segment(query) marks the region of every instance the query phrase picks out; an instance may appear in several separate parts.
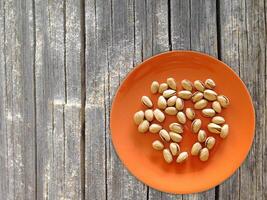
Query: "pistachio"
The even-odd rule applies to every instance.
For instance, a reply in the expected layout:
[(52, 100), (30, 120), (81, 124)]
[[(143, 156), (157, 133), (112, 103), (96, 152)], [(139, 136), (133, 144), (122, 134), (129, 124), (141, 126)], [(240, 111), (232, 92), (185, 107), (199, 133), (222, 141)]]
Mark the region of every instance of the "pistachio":
[(170, 153), (169, 149), (164, 149), (163, 151), (163, 155), (164, 159), (167, 163), (171, 163), (173, 160), (173, 158), (171, 152)]
[(166, 98), (170, 98), (170, 97), (175, 95), (176, 93), (176, 91), (171, 89), (167, 89), (169, 90), (165, 90), (163, 93), (163, 96)]
[(183, 110), (184, 106), (184, 101), (180, 98), (178, 97), (176, 100), (176, 105), (175, 103), (176, 109), (180, 111), (181, 110)]
[(150, 108), (154, 105), (153, 104), (149, 97), (145, 96), (142, 96), (141, 100), (143, 104), (149, 108)]
[(138, 127), (138, 131), (141, 133), (144, 133), (148, 131), (149, 127), (149, 122), (146, 120), (145, 120), (141, 122)]
[(203, 130), (199, 130), (198, 135), (198, 141), (202, 143), (203, 142), (206, 140), (207, 136), (206, 132)]
[(182, 84), (183, 89), (190, 91), (194, 90), (193, 89), (193, 85), (192, 82), (186, 79), (185, 79), (181, 81), (181, 86)]
[(223, 117), (219, 116), (216, 116), (212, 118), (211, 122), (215, 123), (216, 124), (221, 124), (225, 123), (225, 119)]
[(151, 91), (154, 95), (155, 94), (158, 92), (159, 88), (159, 83), (157, 81), (153, 81), (151, 85)]
[(180, 146), (176, 143), (172, 143), (174, 142), (170, 143), (169, 148), (173, 156), (175, 156), (179, 154), (180, 150)]
[(185, 161), (185, 159), (186, 161), (188, 157), (188, 153), (186, 152), (181, 152), (177, 158), (176, 161), (177, 163), (181, 163)]
[(162, 122), (165, 120), (165, 116), (163, 112), (161, 110), (157, 109), (155, 109), (154, 112), (154, 117), (155, 117), (157, 121)]
[(159, 86), (158, 92), (161, 94), (166, 90), (168, 89), (168, 87), (167, 83), (161, 83)]
[(174, 78), (168, 78), (167, 81), (167, 83), (169, 87), (170, 88), (174, 90), (176, 90), (176, 82)]
[(218, 101), (214, 101), (213, 103), (212, 101), (212, 108), (218, 113), (220, 113), (222, 108), (221, 107), (220, 103)]
[(198, 91), (203, 92), (205, 90), (205, 86), (203, 82), (199, 80), (195, 80), (197, 81), (194, 81), (194, 86)]
[(144, 115), (145, 115), (143, 111), (139, 111), (135, 113), (134, 116), (134, 121), (136, 125), (139, 125), (144, 119)]
[(191, 155), (196, 156), (197, 156), (202, 148), (201, 144), (198, 142), (196, 142), (192, 147), (191, 151)]
[(202, 92), (196, 91), (198, 92), (193, 93), (192, 97), (191, 98), (194, 103), (197, 102), (203, 98), (204, 96)]
[(165, 98), (163, 96), (159, 96), (157, 104), (159, 109), (165, 109), (167, 107), (167, 103)]
[(216, 84), (215, 83), (212, 79), (206, 79), (205, 83), (205, 87), (211, 89), (215, 88)]
[(152, 143), (152, 147), (156, 150), (162, 150), (164, 147), (164, 145), (162, 144), (163, 143), (158, 140), (156, 140)]
[(218, 101), (223, 108), (229, 107), (228, 106), (230, 103), (229, 99), (225, 96), (223, 95), (218, 95), (217, 98)]
[(153, 110), (151, 109), (147, 109), (145, 112), (145, 116), (146, 120), (151, 121), (152, 121), (154, 117)]
[(202, 99), (198, 101), (194, 104), (194, 108), (197, 109), (201, 109), (205, 108), (208, 104), (208, 101), (204, 99)]
[(168, 107), (164, 110), (166, 114), (171, 115), (176, 115), (177, 113), (177, 109), (174, 107)]
[(191, 98), (192, 94), (190, 91), (186, 90), (182, 90), (178, 92), (178, 97), (179, 97), (183, 99), (187, 100)]
[(218, 125), (214, 123), (209, 123), (208, 125), (208, 129), (211, 133), (220, 134), (221, 132), (221, 126)]
[(156, 123), (152, 124), (149, 126), (149, 132), (154, 133), (158, 133), (162, 128), (162, 126), (158, 124), (154, 124)]
[(221, 129), (220, 137), (222, 138), (226, 138), (228, 136), (229, 130), (229, 125), (228, 124), (224, 124)]
[(201, 125), (202, 123), (200, 119), (196, 119), (192, 122), (191, 127), (193, 133), (198, 133), (199, 129), (200, 131)]
[(189, 120), (193, 120), (195, 117), (195, 111), (191, 108), (186, 108), (186, 112), (185, 110), (186, 115)]
[(177, 142), (181, 142), (182, 138), (183, 137), (179, 134), (175, 132), (171, 132), (173, 131), (169, 132), (170, 138), (173, 140), (171, 141)]
[(174, 96), (170, 97), (167, 101), (167, 105), (170, 106), (174, 106), (176, 104), (177, 96)]
[(181, 111), (177, 113), (177, 118), (179, 123), (184, 124), (186, 123), (186, 118), (185, 114)]
[(203, 109), (202, 112), (203, 116), (208, 117), (212, 117), (216, 115), (214, 114), (216, 114), (214, 110), (210, 108), (205, 108), (207, 109)]
[(165, 129), (161, 129), (159, 133), (159, 135), (162, 140), (162, 141), (167, 142), (171, 141), (169, 140), (171, 139), (169, 134)]
[(207, 138), (205, 142), (206, 147), (210, 150), (214, 147), (216, 139), (215, 141), (215, 138), (210, 136), (210, 137)]
[(210, 101), (215, 101), (217, 97), (217, 93), (215, 91), (208, 89), (207, 88), (204, 92), (204, 98)]
[(169, 125), (169, 129), (174, 132), (179, 133), (183, 133), (183, 129), (182, 125), (181, 125), (178, 123), (172, 123)]
[(207, 161), (209, 157), (209, 152), (208, 148), (204, 147), (206, 148), (204, 148), (200, 150), (200, 154), (199, 157), (201, 161)]

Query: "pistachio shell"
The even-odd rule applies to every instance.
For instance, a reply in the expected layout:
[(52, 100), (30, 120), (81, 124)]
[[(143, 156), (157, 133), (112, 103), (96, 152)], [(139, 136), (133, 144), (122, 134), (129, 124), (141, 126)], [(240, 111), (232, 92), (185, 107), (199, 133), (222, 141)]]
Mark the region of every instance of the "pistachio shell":
[(197, 109), (201, 109), (205, 108), (208, 104), (208, 101), (204, 99), (202, 99), (198, 101), (194, 104), (194, 108)]
[(202, 92), (196, 91), (198, 92), (193, 93), (192, 97), (191, 98), (194, 103), (199, 101), (199, 100), (203, 99), (204, 96)]
[(166, 90), (168, 89), (168, 87), (167, 83), (161, 83), (159, 86), (158, 92), (161, 94)]
[(148, 131), (149, 127), (149, 122), (146, 120), (145, 120), (141, 122), (138, 127), (138, 131), (141, 133), (144, 133)]
[(208, 126), (208, 130), (212, 133), (220, 134), (221, 132), (221, 126), (218, 125), (214, 123), (209, 123)]
[(189, 120), (193, 120), (195, 117), (195, 111), (191, 108), (186, 108), (186, 112), (185, 110), (186, 114), (186, 115)]
[(162, 141), (167, 142), (171, 141), (169, 140), (171, 139), (169, 134), (165, 129), (161, 129), (159, 133), (159, 135), (162, 140)]
[(206, 147), (210, 150), (214, 147), (216, 141), (215, 138), (210, 136), (210, 137), (207, 138), (205, 142)]
[(154, 105), (153, 104), (149, 97), (145, 96), (142, 96), (141, 100), (143, 104), (149, 108), (150, 108)]
[(158, 100), (157, 105), (159, 109), (165, 109), (167, 107), (167, 103), (165, 98), (163, 96), (159, 96)]
[(211, 122), (215, 123), (216, 124), (221, 124), (225, 123), (225, 119), (223, 117), (219, 116), (216, 116), (212, 118)]
[(139, 111), (135, 113), (133, 119), (134, 117), (134, 121), (136, 125), (139, 125), (144, 119), (144, 112), (143, 111)]
[(212, 101), (212, 108), (218, 113), (220, 113), (222, 109), (220, 103), (218, 101), (214, 101), (213, 103)]
[(180, 150), (180, 146), (176, 143), (172, 143), (174, 142), (170, 143), (169, 148), (173, 156), (175, 156), (179, 154)]
[(202, 148), (201, 144), (198, 142), (196, 142), (192, 147), (191, 151), (191, 155), (196, 156), (200, 153), (200, 151)]
[(226, 96), (222, 95), (218, 95), (217, 98), (218, 101), (223, 108), (225, 108), (229, 106), (230, 102), (228, 98)]
[(186, 90), (191, 91), (193, 90), (193, 86), (192, 82), (186, 79), (185, 79), (181, 81), (182, 88)]
[(154, 95), (155, 94), (158, 92), (159, 88), (159, 83), (157, 81), (153, 81), (151, 85), (151, 91)]
[(169, 90), (165, 90), (163, 93), (163, 96), (166, 98), (170, 98), (170, 97), (175, 95), (176, 93), (176, 91), (171, 89), (167, 89)]
[(209, 152), (208, 148), (204, 147), (206, 148), (201, 149), (200, 152), (199, 157), (201, 161), (207, 161), (209, 157)]
[(161, 110), (157, 109), (155, 109), (154, 112), (154, 117), (155, 117), (157, 121), (162, 122), (165, 120), (165, 116), (163, 112)]
[(177, 96), (174, 96), (170, 97), (167, 101), (167, 105), (170, 106), (174, 106), (176, 104)]
[(158, 133), (162, 128), (162, 126), (158, 124), (154, 124), (156, 123), (152, 124), (149, 126), (149, 132), (154, 133)]
[(217, 93), (215, 91), (208, 89), (206, 89), (203, 94), (204, 94), (204, 98), (210, 101), (215, 101), (217, 98)]
[(149, 121), (152, 121), (154, 117), (153, 110), (151, 109), (147, 109), (145, 112), (145, 119)]
[(228, 136), (229, 132), (229, 125), (228, 124), (224, 124), (221, 129), (220, 137), (222, 138), (226, 138)]
[(186, 152), (181, 152), (177, 158), (176, 161), (177, 163), (181, 163), (185, 161), (185, 159), (186, 161), (188, 157), (188, 153)]
[(194, 81), (194, 87), (199, 91), (203, 92), (205, 90), (205, 86), (203, 82), (199, 80), (195, 80), (197, 81)]
[(200, 131), (201, 125), (202, 123), (200, 119), (196, 119), (192, 122), (191, 127), (193, 133), (198, 133), (199, 129)]
[(162, 144), (163, 143), (158, 140), (156, 140), (152, 143), (152, 147), (156, 150), (162, 150), (164, 147), (164, 145)]
[(180, 111), (181, 110), (183, 110), (184, 106), (184, 101), (180, 98), (178, 97), (176, 100), (176, 105), (175, 103), (176, 109)]
[(216, 84), (215, 83), (212, 79), (206, 79), (205, 83), (205, 87), (211, 89), (215, 88)]
[(183, 137), (179, 134), (175, 132), (171, 132), (173, 131), (169, 132), (170, 137), (172, 141), (177, 142), (181, 142), (182, 138)]
[(192, 97), (192, 93), (190, 91), (186, 90), (182, 90), (178, 92), (178, 97), (179, 97), (186, 100), (190, 99)]
[(181, 111), (177, 113), (177, 118), (179, 123), (184, 124), (186, 123), (186, 118), (185, 114)]
[(169, 87), (170, 88), (174, 90), (176, 90), (176, 82), (174, 78), (168, 78), (167, 81), (167, 83)]
[(183, 128), (181, 124), (177, 123), (172, 123), (169, 125), (169, 129), (174, 132), (179, 133), (183, 133)]
[(177, 109), (174, 107), (167, 107), (164, 111), (166, 114), (171, 115), (176, 115), (177, 113)]
[(167, 163), (171, 163), (173, 160), (173, 158), (171, 152), (170, 153), (169, 149), (164, 149), (163, 151), (163, 155), (164, 159)]
[(216, 112), (212, 109), (210, 108), (206, 108), (208, 109), (203, 109), (202, 112), (203, 116), (207, 117), (211, 117), (215, 116)]
[(199, 130), (198, 135), (198, 141), (202, 143), (203, 141), (204, 143), (207, 137), (207, 135), (205, 131), (203, 130)]

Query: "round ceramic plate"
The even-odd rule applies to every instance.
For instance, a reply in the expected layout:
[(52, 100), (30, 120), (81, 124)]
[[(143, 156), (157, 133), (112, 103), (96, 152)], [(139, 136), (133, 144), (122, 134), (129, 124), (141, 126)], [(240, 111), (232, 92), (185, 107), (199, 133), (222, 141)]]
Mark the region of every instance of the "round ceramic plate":
[[(189, 51), (172, 51), (157, 55), (145, 61), (133, 69), (125, 79), (119, 88), (113, 102), (111, 113), (111, 125), (112, 141), (118, 155), (128, 170), (141, 181), (150, 186), (161, 191), (171, 193), (182, 194), (200, 192), (211, 188), (219, 184), (233, 174), (245, 159), (253, 141), (255, 124), (255, 114), (251, 98), (244, 84), (231, 68), (224, 63), (208, 55), (202, 53)], [(150, 96), (154, 103), (154, 109), (156, 104), (159, 94), (153, 95), (150, 91), (151, 82), (155, 80), (161, 83), (166, 81), (169, 76), (175, 78), (178, 84), (178, 90), (181, 89), (181, 80), (186, 79), (193, 81), (198, 79), (204, 81), (208, 78), (213, 79), (216, 83), (215, 91), (219, 94), (225, 94), (230, 100), (230, 105), (220, 113), (226, 120), (230, 127), (230, 131), (228, 137), (224, 140), (214, 134), (209, 133), (206, 127), (210, 119), (202, 117), (198, 110), (196, 115), (203, 120), (202, 129), (206, 130), (209, 136), (213, 135), (216, 139), (215, 147), (211, 150), (209, 160), (205, 162), (201, 162), (198, 157), (189, 156), (189, 160), (179, 165), (175, 161), (170, 164), (165, 163), (163, 158), (162, 151), (156, 151), (151, 146), (152, 142), (159, 138), (158, 134), (153, 134), (148, 132), (144, 134), (138, 132), (137, 127), (133, 121), (133, 116), (136, 111), (147, 109), (141, 103), (140, 99), (144, 95)], [(191, 123), (188, 119), (184, 128), (183, 139), (180, 144), (181, 150), (190, 153), (191, 147), (197, 140), (197, 135), (192, 133), (190, 130)], [(168, 116), (162, 126), (168, 130), (168, 125), (172, 122), (177, 122), (176, 116)], [(192, 102), (186, 100), (185, 107), (193, 107)], [(165, 143), (165, 148), (169, 145)]]

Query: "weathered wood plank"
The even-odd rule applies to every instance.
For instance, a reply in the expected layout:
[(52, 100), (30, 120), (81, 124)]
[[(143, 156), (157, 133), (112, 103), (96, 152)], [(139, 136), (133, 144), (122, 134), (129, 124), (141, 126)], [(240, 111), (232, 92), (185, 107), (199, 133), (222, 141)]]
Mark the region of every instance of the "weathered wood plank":
[(219, 199), (266, 199), (267, 194), (266, 191), (266, 146), (264, 142), (266, 139), (266, 91), (266, 64), (266, 14), (264, 9), (265, 3), (263, 0), (251, 1), (241, 1), (235, 0), (233, 1), (220, 1), (221, 41), (221, 56), (222, 60), (231, 66), (241, 77), (247, 86), (253, 99), (256, 115), (256, 132), (253, 145), (249, 154), (246, 160), (236, 173), (229, 179), (220, 186), (219, 195)]

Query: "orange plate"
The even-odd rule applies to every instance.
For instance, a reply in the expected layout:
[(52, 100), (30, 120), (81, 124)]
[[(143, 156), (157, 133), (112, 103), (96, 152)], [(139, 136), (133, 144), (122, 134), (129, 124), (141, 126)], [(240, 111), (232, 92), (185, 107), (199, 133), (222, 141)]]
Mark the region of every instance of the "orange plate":
[[(145, 61), (131, 71), (119, 88), (113, 102), (111, 113), (111, 123), (112, 141), (118, 155), (129, 171), (141, 181), (150, 186), (161, 191), (171, 193), (182, 194), (200, 192), (211, 188), (219, 184), (233, 174), (244, 160), (249, 150), (253, 140), (255, 125), (255, 114), (251, 98), (244, 84), (231, 68), (222, 62), (208, 55), (202, 53), (189, 51), (173, 51), (157, 55)], [(208, 162), (201, 162), (197, 157), (189, 156), (189, 158), (184, 164), (178, 164), (174, 162), (170, 164), (166, 164), (163, 159), (162, 152), (152, 149), (151, 144), (155, 139), (159, 139), (158, 134), (147, 133), (142, 134), (137, 131), (137, 127), (133, 121), (133, 116), (136, 111), (147, 109), (142, 105), (140, 100), (141, 96), (146, 95), (151, 97), (155, 106), (158, 94), (154, 95), (150, 93), (150, 86), (152, 81), (156, 80), (161, 83), (166, 81), (169, 76), (175, 78), (178, 84), (178, 89), (181, 89), (180, 80), (187, 79), (193, 81), (197, 79), (204, 80), (211, 77), (217, 84), (215, 90), (217, 93), (226, 95), (230, 100), (230, 106), (222, 111), (221, 116), (225, 117), (226, 121), (230, 127), (230, 132), (227, 138), (223, 140), (215, 134), (207, 133), (216, 137), (216, 145), (210, 152), (210, 156)], [(188, 119), (186, 123), (182, 141), (180, 144), (182, 151), (190, 152), (192, 144), (197, 141), (197, 135), (190, 132), (190, 123)], [(163, 122), (163, 127), (167, 129), (169, 124), (176, 121), (176, 116), (167, 116), (167, 119)], [(196, 115), (204, 121), (202, 126), (205, 131), (209, 119), (202, 117), (198, 110)], [(191, 102), (187, 101), (184, 107), (193, 106)]]

